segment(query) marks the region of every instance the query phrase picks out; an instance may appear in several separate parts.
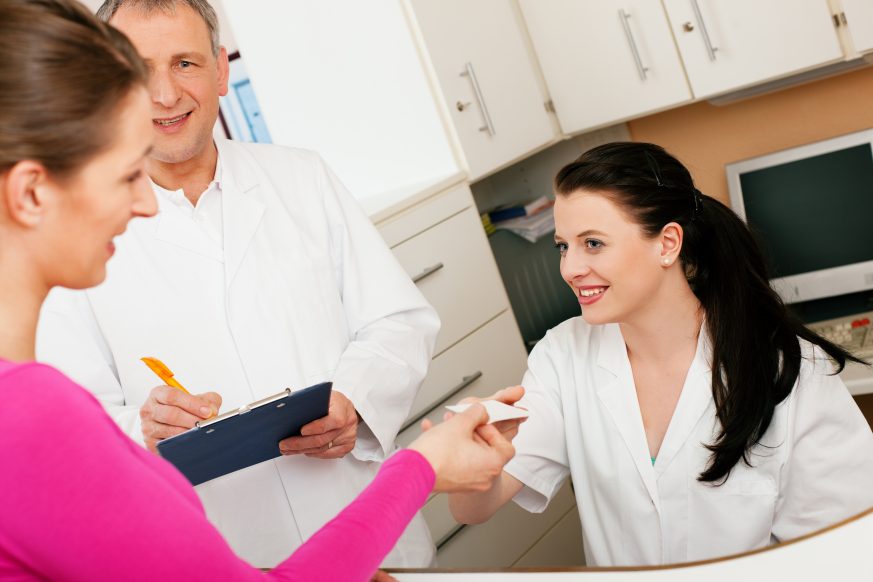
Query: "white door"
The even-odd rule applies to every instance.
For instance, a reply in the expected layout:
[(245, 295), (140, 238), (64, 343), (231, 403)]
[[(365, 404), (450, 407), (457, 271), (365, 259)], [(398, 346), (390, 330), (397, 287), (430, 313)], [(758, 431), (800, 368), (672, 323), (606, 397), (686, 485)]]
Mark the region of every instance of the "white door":
[(565, 133), (575, 133), (680, 104), (692, 98), (666, 16), (660, 3), (647, 0), (520, 0), (522, 11), (562, 128)]
[(865, 53), (873, 51), (873, 1), (869, 0), (842, 0), (842, 8), (847, 20), (848, 28), (856, 51), (860, 53)]
[(528, 48), (518, 13), (512, 0), (410, 0), (414, 15), (453, 121), (472, 180), (481, 177), (524, 156), (555, 139), (555, 132), (545, 105), (547, 98), (542, 92), (534, 59)]
[(663, 0), (695, 97), (705, 98), (843, 60), (843, 56), (827, 0)]

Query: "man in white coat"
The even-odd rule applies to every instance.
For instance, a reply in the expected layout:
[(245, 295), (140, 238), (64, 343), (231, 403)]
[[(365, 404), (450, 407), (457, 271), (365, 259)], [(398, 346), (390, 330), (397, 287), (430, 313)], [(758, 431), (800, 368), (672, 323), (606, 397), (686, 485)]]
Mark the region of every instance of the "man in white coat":
[[(154, 145), (147, 167), (160, 206), (157, 217), (132, 221), (127, 232), (107, 244), (107, 253), (115, 253), (104, 285), (82, 292), (56, 291), (45, 305), (40, 321), (38, 357), (55, 365), (95, 393), (126, 434), (153, 450), (157, 441), (183, 431), (217, 411), (235, 408), (288, 388), (302, 388), (327, 379), (335, 383), (328, 416), (304, 427), (303, 435), (279, 443), (284, 456), (196, 487), (209, 517), (238, 554), (257, 566), (272, 567), (335, 515), (369, 483), (383, 458), (389, 454), (429, 363), (439, 325), (438, 317), (406, 275), (363, 212), (317, 156), (306, 151), (212, 139), (219, 97), (227, 92), (228, 64), (225, 48), (219, 46), (216, 15), (205, 0), (107, 0), (97, 13), (129, 36), (151, 69)], [(423, 566), (432, 563), (435, 549), (423, 520), (418, 515), (384, 564), (395, 566)], [(160, 385), (139, 358), (160, 357), (195, 395)]]

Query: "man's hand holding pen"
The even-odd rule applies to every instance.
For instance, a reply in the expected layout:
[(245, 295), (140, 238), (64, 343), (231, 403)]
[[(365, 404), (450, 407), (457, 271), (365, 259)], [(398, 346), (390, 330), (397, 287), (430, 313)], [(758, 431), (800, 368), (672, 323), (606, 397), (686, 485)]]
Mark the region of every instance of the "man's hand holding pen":
[(140, 416), (142, 423), (142, 431), (147, 448), (154, 452), (159, 441), (181, 433), (193, 427), (197, 421), (208, 419), (217, 414), (222, 402), (221, 396), (213, 391), (198, 395), (189, 394), (169, 385), (161, 385), (153, 388), (140, 410)]
[(153, 388), (140, 410), (140, 414), (143, 437), (147, 448), (153, 452), (157, 452), (156, 447), (158, 441), (174, 436), (194, 427), (196, 422), (210, 418), (218, 414), (222, 401), (221, 396), (213, 391), (194, 396), (180, 383), (174, 377), (174, 373), (159, 359), (152, 357), (140, 358), (165, 384)]

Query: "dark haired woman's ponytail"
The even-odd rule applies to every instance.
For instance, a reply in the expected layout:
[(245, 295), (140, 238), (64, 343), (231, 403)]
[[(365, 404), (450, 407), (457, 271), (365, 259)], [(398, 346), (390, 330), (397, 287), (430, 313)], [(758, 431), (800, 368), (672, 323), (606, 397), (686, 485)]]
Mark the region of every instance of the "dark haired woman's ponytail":
[(741, 459), (750, 464), (749, 451), (769, 427), (775, 407), (789, 395), (800, 367), (800, 348), (796, 338), (785, 326), (785, 309), (767, 281), (764, 260), (748, 229), (732, 211), (716, 200), (702, 196), (700, 216), (686, 231), (685, 250), (689, 267), (689, 282), (706, 315), (705, 326), (712, 343), (712, 390), (717, 416), (723, 430), (708, 447), (713, 453), (710, 464), (699, 478), (704, 481), (716, 481), (727, 477), (735, 464)]
[(769, 428), (776, 406), (790, 394), (799, 374), (801, 363), (800, 337), (819, 346), (835, 361), (839, 372), (847, 360), (862, 361), (808, 329), (792, 316), (769, 283), (764, 257), (751, 232), (733, 211), (720, 202), (699, 192), (686, 168), (662, 148), (652, 144), (625, 142), (607, 144), (590, 150), (558, 173), (555, 182), (557, 194), (564, 195), (586, 188), (602, 192), (628, 212), (650, 237), (658, 234), (666, 223), (676, 222), (683, 227), (684, 235), (681, 257), (689, 284), (704, 309), (706, 331), (712, 343), (712, 393), (721, 430), (708, 448), (712, 453), (709, 464), (699, 477), (700, 481), (717, 482), (727, 479), (733, 467), (741, 460), (751, 465), (750, 452)]
[(769, 284), (764, 256), (750, 231), (732, 210), (713, 198), (700, 195), (700, 206), (697, 218), (686, 227), (683, 255), (688, 269), (689, 284), (701, 303), (706, 315), (705, 326), (712, 343), (712, 391), (721, 431), (708, 448), (713, 453), (709, 465), (698, 479), (709, 482), (725, 480), (739, 460), (751, 465), (750, 451), (761, 439), (770, 425), (776, 406), (790, 394), (799, 374), (801, 363), (800, 337), (820, 346), (842, 369), (847, 359), (857, 360), (844, 350), (808, 330), (787, 309), (781, 299)]

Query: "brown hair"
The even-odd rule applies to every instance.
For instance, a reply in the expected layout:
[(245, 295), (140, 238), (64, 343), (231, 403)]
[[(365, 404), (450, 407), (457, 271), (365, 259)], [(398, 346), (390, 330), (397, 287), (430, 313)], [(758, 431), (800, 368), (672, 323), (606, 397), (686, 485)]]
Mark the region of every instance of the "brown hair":
[(176, 6), (180, 4), (189, 7), (201, 16), (207, 27), (210, 36), (211, 48), (214, 56), (218, 56), (220, 48), (219, 31), (219, 23), (216, 12), (207, 0), (105, 0), (96, 13), (98, 18), (108, 23), (120, 8), (127, 6), (139, 9), (145, 16), (159, 10), (169, 15), (174, 15)]
[(69, 175), (112, 143), (112, 121), (121, 101), (137, 86), (147, 83), (148, 70), (131, 44), (123, 34), (99, 20), (75, 0), (0, 0), (0, 146), (0, 174), (22, 160), (33, 160), (41, 163), (51, 172), (59, 176)]

